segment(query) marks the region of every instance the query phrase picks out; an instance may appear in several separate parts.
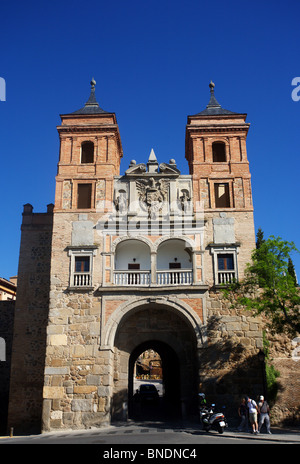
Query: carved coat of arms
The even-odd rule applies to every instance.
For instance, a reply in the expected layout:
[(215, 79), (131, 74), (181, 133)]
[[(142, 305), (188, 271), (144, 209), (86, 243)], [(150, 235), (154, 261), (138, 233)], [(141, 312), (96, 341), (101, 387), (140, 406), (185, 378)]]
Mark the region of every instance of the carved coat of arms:
[(168, 195), (169, 181), (166, 179), (160, 179), (156, 180), (152, 176), (149, 180), (141, 179), (136, 181), (136, 185), (139, 196), (140, 204), (143, 209), (148, 211), (148, 218), (154, 218), (157, 212), (161, 211), (163, 205), (168, 199)]

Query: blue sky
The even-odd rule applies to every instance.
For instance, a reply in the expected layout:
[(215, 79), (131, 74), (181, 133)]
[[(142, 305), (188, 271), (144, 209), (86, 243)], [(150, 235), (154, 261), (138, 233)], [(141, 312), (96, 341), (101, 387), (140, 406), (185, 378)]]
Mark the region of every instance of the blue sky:
[[(131, 158), (144, 163), (153, 148), (160, 163), (174, 157), (182, 173), (189, 173), (184, 154), (186, 117), (201, 111), (209, 103), (209, 81), (214, 80), (216, 98), (225, 109), (248, 114), (247, 121), (251, 123), (247, 141), (248, 156), (250, 163), (255, 211), (255, 226), (263, 229), (266, 237), (272, 234), (294, 242), (300, 250), (299, 224), (299, 139), (300, 103), (292, 100), (292, 79), (300, 75), (299, 47), (300, 43), (299, 1), (197, 1), (193, 0), (113, 1), (23, 1), (1, 2), (1, 29), (0, 76), (6, 81), (6, 101), (0, 101), (1, 207), (0, 248), (0, 276), (7, 278), (17, 273), (23, 204), (30, 202), (36, 212), (45, 212), (47, 204), (54, 202), (55, 179), (59, 145), (56, 126), (60, 124), (59, 114), (75, 111), (83, 106), (89, 95), (91, 78), (95, 77), (97, 99), (102, 108), (116, 113), (124, 151), (121, 172), (127, 169)], [(293, 260), (300, 279), (300, 257), (294, 254)]]

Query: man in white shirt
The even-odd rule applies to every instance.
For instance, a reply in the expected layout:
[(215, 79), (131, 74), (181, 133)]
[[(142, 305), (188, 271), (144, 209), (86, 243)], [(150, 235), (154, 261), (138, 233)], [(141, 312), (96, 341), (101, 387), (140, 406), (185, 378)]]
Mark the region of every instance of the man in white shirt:
[(263, 395), (260, 396), (260, 401), (258, 404), (258, 410), (260, 415), (258, 425), (259, 423), (259, 433), (260, 433), (263, 423), (265, 423), (268, 435), (269, 434), (271, 434), (270, 427), (269, 406)]
[(254, 434), (258, 434), (259, 433), (258, 429), (257, 414), (258, 409), (257, 405), (255, 401), (248, 397), (247, 401), (247, 405), (249, 412), (249, 418), (252, 428)]

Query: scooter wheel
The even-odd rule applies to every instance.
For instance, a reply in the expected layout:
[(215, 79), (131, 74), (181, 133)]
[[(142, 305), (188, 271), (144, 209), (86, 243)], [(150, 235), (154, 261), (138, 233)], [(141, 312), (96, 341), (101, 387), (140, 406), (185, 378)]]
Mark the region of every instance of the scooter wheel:
[(219, 428), (218, 426), (218, 431), (221, 435), (224, 431), (224, 428), (220, 426)]

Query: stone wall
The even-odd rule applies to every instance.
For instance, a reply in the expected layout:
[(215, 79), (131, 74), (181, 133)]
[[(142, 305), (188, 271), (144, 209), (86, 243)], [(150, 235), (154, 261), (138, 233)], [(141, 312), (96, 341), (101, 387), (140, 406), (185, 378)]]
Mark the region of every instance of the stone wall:
[(53, 206), (49, 204), (47, 213), (33, 213), (32, 205), (24, 205), (18, 275), (18, 284), (14, 324), (14, 331), (12, 353), (10, 392), (8, 416), (8, 426), (14, 428), (15, 433), (22, 431), (40, 431), (44, 366), (45, 360), (46, 329), (48, 319), (50, 272), (50, 265), (52, 233)]
[(200, 353), (199, 390), (204, 392), (209, 400), (220, 405), (226, 405), (226, 413), (233, 418), (237, 418), (237, 409), (243, 395), (248, 395), (254, 398), (263, 393), (263, 371), (257, 355), (259, 351), (263, 346), (262, 333), (262, 319), (252, 317), (250, 313), (246, 311), (230, 309), (221, 292), (211, 292), (207, 301), (207, 342)]
[(8, 403), (10, 379), (10, 371), (12, 350), (13, 330), (14, 321), (15, 301), (0, 301), (0, 344), (1, 342), (0, 351), (0, 434), (5, 434), (7, 431), (7, 421)]
[(275, 369), (279, 372), (279, 376), (276, 380), (278, 390), (275, 402), (271, 403), (271, 421), (273, 425), (300, 425), (300, 342), (299, 338), (293, 338), (286, 335), (273, 335), (268, 331), (266, 331), (266, 337), (269, 342), (269, 364), (273, 365)]
[(43, 422), (42, 429), (45, 431), (57, 428), (77, 428), (103, 424), (109, 422), (109, 406), (107, 402), (107, 389), (109, 385), (110, 363), (111, 352), (107, 350), (99, 350), (100, 342), (100, 327), (101, 301), (100, 297), (94, 297), (93, 292), (72, 292), (64, 293), (52, 285), (49, 318), (50, 323), (47, 330), (47, 345), (45, 367), (45, 374), (43, 394), (44, 401), (43, 406)]

